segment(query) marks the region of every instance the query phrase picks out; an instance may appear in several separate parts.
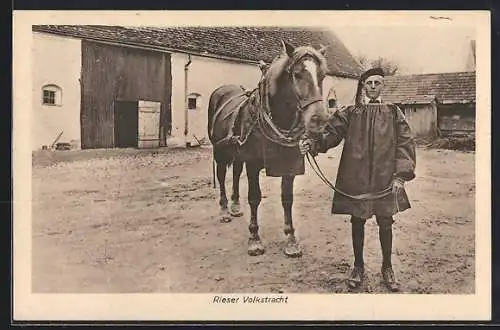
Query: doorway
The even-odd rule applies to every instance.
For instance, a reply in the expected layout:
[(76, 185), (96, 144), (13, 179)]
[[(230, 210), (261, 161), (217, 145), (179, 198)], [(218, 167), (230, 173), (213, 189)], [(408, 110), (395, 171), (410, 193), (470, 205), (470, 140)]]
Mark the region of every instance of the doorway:
[(114, 100), (114, 146), (120, 148), (134, 148), (138, 146), (138, 101), (128, 101)]

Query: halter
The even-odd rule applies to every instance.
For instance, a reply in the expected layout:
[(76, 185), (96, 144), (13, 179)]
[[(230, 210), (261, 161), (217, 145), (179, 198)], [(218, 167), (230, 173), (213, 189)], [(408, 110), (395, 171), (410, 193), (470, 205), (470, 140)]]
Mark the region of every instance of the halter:
[[(257, 119), (260, 130), (266, 139), (276, 144), (287, 147), (292, 147), (297, 146), (300, 138), (304, 135), (306, 131), (301, 119), (303, 111), (312, 104), (323, 101), (322, 98), (317, 97), (305, 100), (301, 99), (294, 87), (292, 89), (297, 101), (297, 105), (295, 113), (295, 118), (291, 128), (287, 130), (277, 127), (272, 120), (268, 95), (265, 84), (267, 75), (264, 75), (264, 78), (259, 82), (260, 106), (258, 107), (258, 119)], [(307, 52), (299, 55), (296, 53), (285, 69), (289, 79), (293, 82), (292, 72), (292, 68), (303, 58), (307, 56), (314, 57), (313, 53)]]
[[(302, 113), (306, 108), (315, 103), (323, 101), (324, 100), (320, 97), (313, 98), (304, 100), (300, 98), (295, 89), (296, 88), (292, 88), (292, 89), (297, 101), (297, 112)], [(290, 80), (293, 81), (293, 73), (292, 68), (301, 60), (306, 57), (309, 57), (315, 60), (314, 56), (311, 53), (307, 52), (299, 55), (296, 53), (292, 59), (291, 63), (287, 66), (286, 71)]]

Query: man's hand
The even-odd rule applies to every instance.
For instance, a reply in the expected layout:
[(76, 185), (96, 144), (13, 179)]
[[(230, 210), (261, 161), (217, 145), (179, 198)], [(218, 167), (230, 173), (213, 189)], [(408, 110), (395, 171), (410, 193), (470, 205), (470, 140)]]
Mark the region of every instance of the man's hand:
[(405, 183), (403, 179), (399, 178), (395, 177), (397, 178), (394, 178), (392, 184), (392, 188), (393, 194), (397, 194), (403, 191), (404, 189), (404, 183)]
[(307, 138), (303, 140), (300, 140), (299, 143), (299, 150), (301, 154), (301, 155), (305, 155), (306, 153), (311, 151), (313, 147), (314, 143), (313, 139)]

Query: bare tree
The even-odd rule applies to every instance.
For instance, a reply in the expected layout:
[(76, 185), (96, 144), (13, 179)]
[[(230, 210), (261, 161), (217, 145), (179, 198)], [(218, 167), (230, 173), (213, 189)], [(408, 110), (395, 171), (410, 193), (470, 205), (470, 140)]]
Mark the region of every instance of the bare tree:
[(364, 70), (368, 70), (370, 67), (370, 61), (366, 55), (362, 54), (361, 54), (356, 57), (357, 60)]
[(396, 75), (399, 68), (398, 64), (386, 58), (380, 57), (373, 59), (368, 58), (366, 55), (361, 54), (357, 56), (357, 60), (365, 70), (376, 67), (380, 67), (384, 72), (388, 76)]

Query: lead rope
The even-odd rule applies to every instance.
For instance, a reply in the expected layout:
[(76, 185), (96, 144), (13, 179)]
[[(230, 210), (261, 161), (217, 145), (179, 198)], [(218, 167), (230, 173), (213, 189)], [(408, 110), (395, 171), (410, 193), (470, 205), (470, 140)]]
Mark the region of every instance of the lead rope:
[[(316, 158), (308, 153), (307, 152), (306, 157), (311, 167), (318, 176), (325, 184), (338, 193), (345, 196), (355, 200), (374, 200), (382, 198), (387, 196), (392, 193), (392, 187), (388, 187), (381, 191), (374, 193), (368, 193), (357, 195), (351, 195), (344, 192), (333, 185), (326, 177), (317, 163)], [(312, 162), (311, 160), (312, 157)]]

